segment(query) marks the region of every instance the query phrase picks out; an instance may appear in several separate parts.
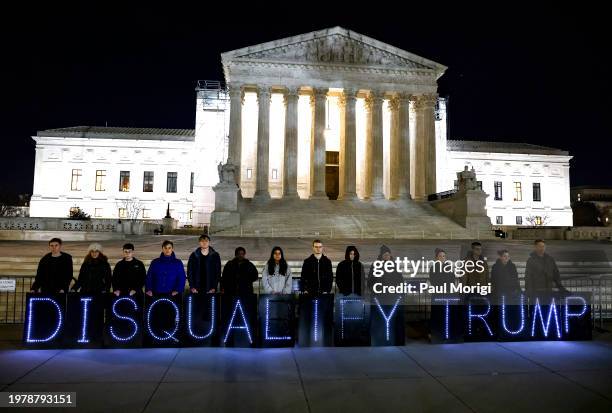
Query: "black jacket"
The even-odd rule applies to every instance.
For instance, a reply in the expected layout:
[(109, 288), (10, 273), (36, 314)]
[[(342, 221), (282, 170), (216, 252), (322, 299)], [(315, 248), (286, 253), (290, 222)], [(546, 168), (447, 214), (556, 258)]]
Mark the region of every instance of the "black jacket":
[(30, 289), (36, 291), (40, 289), (43, 294), (50, 294), (57, 293), (61, 290), (67, 293), (73, 277), (73, 262), (72, 255), (62, 252), (59, 257), (52, 257), (50, 253), (46, 254), (39, 262), (36, 275), (35, 280)]
[(114, 268), (112, 278), (112, 283), (113, 291), (119, 290), (123, 293), (129, 293), (130, 290), (134, 290), (137, 292), (142, 292), (146, 275), (145, 265), (138, 259), (135, 258), (130, 261), (123, 259), (121, 261), (117, 262)]
[(257, 269), (253, 263), (246, 259), (240, 261), (235, 258), (226, 263), (223, 269), (221, 280), (221, 288), (224, 294), (233, 295), (246, 295), (253, 294), (253, 284), (258, 278), (258, 273)]
[(525, 290), (528, 295), (534, 295), (540, 293), (552, 293), (553, 284), (563, 290), (560, 280), (560, 274), (554, 259), (549, 255), (545, 253), (542, 257), (538, 256), (535, 252), (532, 252), (526, 263), (525, 280)]
[(221, 263), (219, 254), (211, 247), (209, 247), (209, 253), (206, 260), (207, 268), (206, 266), (207, 280), (201, 280), (200, 264), (203, 258), (200, 247), (199, 247), (191, 253), (188, 261), (187, 272), (187, 276), (190, 288), (195, 288), (204, 292), (207, 292), (212, 289), (218, 290), (218, 285), (221, 273)]
[(492, 292), (494, 296), (499, 298), (503, 295), (507, 296), (520, 294), (521, 290), (519, 282), (517, 269), (514, 263), (510, 261), (505, 265), (498, 259), (491, 269), (491, 278)]
[(336, 284), (340, 293), (344, 295), (355, 294), (360, 295), (364, 294), (362, 289), (365, 282), (365, 273), (363, 264), (359, 261), (350, 260), (350, 259), (348, 260), (344, 260), (339, 263), (336, 270)]
[(80, 291), (82, 293), (95, 293), (108, 292), (111, 285), (111, 269), (107, 259), (99, 258), (84, 261), (81, 266), (78, 279), (72, 289), (75, 291)]
[(323, 293), (328, 293), (331, 291), (333, 282), (333, 272), (331, 260), (324, 255), (322, 255), (321, 259), (317, 260), (313, 253), (308, 258), (304, 260), (302, 267), (301, 274), (300, 291), (310, 294), (315, 295)]

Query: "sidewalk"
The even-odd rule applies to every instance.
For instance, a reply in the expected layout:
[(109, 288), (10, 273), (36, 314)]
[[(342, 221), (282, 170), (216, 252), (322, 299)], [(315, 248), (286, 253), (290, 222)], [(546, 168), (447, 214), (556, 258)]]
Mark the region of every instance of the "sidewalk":
[(459, 412), (573, 412), (612, 412), (612, 344), (609, 333), (601, 334), (594, 342), (549, 342), (475, 343), (436, 345), (413, 341), (403, 347), (384, 347), (264, 349), (186, 348), (170, 349), (22, 350), (15, 349), (21, 332), (20, 327), (3, 326), (1, 334), (4, 340), (0, 356), (0, 391), (77, 391), (77, 411), (153, 412), (157, 411), (266, 412), (402, 412), (406, 411)]

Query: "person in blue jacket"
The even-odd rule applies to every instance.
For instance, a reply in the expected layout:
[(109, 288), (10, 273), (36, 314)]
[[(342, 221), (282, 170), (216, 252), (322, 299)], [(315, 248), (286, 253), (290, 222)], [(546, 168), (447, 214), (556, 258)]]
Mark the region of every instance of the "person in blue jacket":
[(145, 283), (146, 295), (151, 296), (154, 294), (165, 294), (170, 293), (174, 296), (184, 291), (186, 277), (182, 261), (176, 258), (173, 248), (173, 243), (166, 239), (162, 244), (162, 252), (159, 257), (153, 260), (150, 265), (146, 275)]
[(219, 254), (210, 245), (210, 237), (206, 234), (199, 236), (199, 246), (191, 254), (188, 261), (187, 271), (190, 289), (192, 293), (204, 292), (205, 293), (214, 293), (218, 291), (218, 285), (221, 274), (221, 262)]

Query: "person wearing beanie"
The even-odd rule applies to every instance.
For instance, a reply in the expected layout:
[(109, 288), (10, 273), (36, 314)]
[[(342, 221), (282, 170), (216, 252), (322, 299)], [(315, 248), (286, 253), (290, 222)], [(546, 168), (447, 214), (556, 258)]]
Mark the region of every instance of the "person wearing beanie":
[(123, 259), (117, 262), (114, 268), (112, 278), (112, 283), (113, 291), (116, 296), (123, 294), (133, 295), (137, 293), (141, 293), (143, 288), (146, 275), (145, 265), (139, 260), (134, 257), (134, 245), (130, 243), (126, 243), (122, 249), (123, 255)]
[[(373, 273), (374, 271), (374, 264), (373, 262), (369, 269), (368, 278), (368, 285), (371, 293), (375, 295), (373, 288), (374, 284), (380, 283), (384, 286), (395, 286), (400, 285), (403, 281), (402, 274), (396, 271), (395, 268), (391, 271), (384, 271), (384, 274), (380, 277), (374, 277)], [(381, 245), (377, 259), (377, 261), (392, 261), (393, 259), (390, 248), (384, 244)]]
[(359, 252), (355, 246), (347, 246), (345, 254), (345, 259), (338, 264), (336, 272), (336, 284), (340, 293), (344, 295), (355, 294), (362, 295), (362, 289), (365, 283), (365, 277), (364, 266), (359, 260)]
[(109, 291), (111, 284), (111, 269), (107, 258), (103, 253), (103, 247), (98, 243), (91, 243), (88, 249), (88, 252), (84, 259), (79, 272), (79, 277), (71, 290), (87, 294), (103, 293)]

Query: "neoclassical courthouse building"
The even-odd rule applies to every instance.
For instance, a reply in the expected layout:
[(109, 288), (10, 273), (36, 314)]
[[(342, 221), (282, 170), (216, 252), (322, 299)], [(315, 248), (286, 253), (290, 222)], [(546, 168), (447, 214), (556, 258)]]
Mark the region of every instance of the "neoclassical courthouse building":
[(222, 53), (225, 82), (199, 82), (197, 90), (195, 129), (162, 129), (79, 126), (39, 131), (33, 138), (36, 143), (35, 175), (30, 216), (67, 217), (71, 208), (79, 207), (94, 217), (111, 218), (127, 217), (126, 202), (136, 202), (142, 205), (139, 218), (162, 219), (169, 203), (172, 216), (184, 225), (208, 224), (216, 202), (213, 188), (219, 181), (218, 164), (228, 162), (236, 166), (236, 179), (242, 197), (264, 202), (269, 199), (335, 199), (362, 202), (403, 199), (407, 202), (426, 202), (428, 195), (454, 189), (458, 171), (474, 167), (479, 184), (487, 194), (487, 212), (493, 225), (527, 225), (527, 217), (541, 219), (545, 225), (572, 226), (569, 175), (569, 154), (563, 150), (524, 143), (447, 139), (446, 101), (437, 95), (437, 79), (444, 75), (445, 66), (352, 31), (336, 27)]

